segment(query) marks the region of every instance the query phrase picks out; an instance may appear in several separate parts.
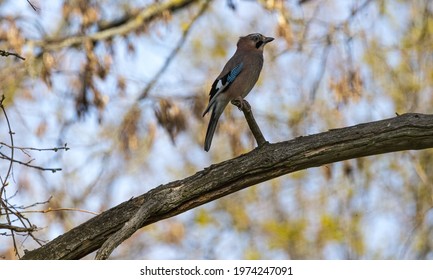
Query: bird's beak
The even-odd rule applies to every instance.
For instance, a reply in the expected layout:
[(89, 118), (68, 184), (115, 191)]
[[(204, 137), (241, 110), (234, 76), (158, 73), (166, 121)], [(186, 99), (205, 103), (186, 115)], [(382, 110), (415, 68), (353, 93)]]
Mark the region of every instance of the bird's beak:
[(274, 38), (272, 37), (265, 37), (264, 43), (266, 44), (274, 40)]

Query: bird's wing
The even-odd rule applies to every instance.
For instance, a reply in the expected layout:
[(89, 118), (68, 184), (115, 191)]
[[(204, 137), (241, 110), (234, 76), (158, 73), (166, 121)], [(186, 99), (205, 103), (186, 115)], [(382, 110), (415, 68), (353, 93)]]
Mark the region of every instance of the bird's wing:
[(210, 96), (209, 104), (203, 114), (203, 116), (206, 114), (215, 102), (218, 95), (223, 92), (226, 91), (236, 78), (242, 70), (243, 68), (243, 64), (242, 62), (238, 64), (225, 75), (215, 80), (212, 86), (209, 94)]

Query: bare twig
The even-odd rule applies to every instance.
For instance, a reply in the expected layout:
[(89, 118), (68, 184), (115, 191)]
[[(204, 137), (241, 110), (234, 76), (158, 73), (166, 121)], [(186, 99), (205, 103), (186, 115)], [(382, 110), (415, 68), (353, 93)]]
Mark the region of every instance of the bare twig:
[(14, 225), (0, 223), (0, 229), (6, 229), (15, 232), (30, 232), (38, 230), (36, 226), (28, 227), (24, 227), (12, 226)]
[(67, 151), (71, 148), (67, 147), (67, 143), (63, 144), (65, 145), (60, 147), (46, 148), (40, 148), (28, 147), (12, 146), (7, 144), (3, 142), (0, 142), (0, 145), (5, 146), (12, 149), (12, 148), (20, 150), (26, 153), (25, 151), (29, 150), (38, 151), (51, 151), (56, 152), (60, 150), (64, 150)]
[[(29, 164), (34, 160), (32, 159), (28, 162), (23, 162), (15, 159), (15, 149), (18, 149), (30, 157), (28, 151), (32, 150), (41, 151), (50, 151), (67, 150), (69, 149), (66, 144), (62, 147), (58, 147), (47, 149), (24, 147), (16, 147), (14, 144), (14, 133), (11, 127), (10, 121), (3, 103), (5, 96), (3, 95), (0, 100), (0, 108), (5, 118), (8, 129), (10, 140), (10, 145), (0, 141), (0, 147), (8, 147), (11, 151), (9, 156), (4, 153), (0, 153), (0, 159), (5, 159), (9, 161), (9, 167), (4, 177), (0, 177), (1, 186), (0, 187), (0, 216), (4, 216), (7, 223), (0, 224), (0, 229), (4, 229), (10, 231), (10, 234), (5, 233), (12, 237), (13, 247), (14, 245), (15, 254), (20, 257), (17, 244), (16, 235), (25, 235), (26, 237), (30, 237), (41, 246), (43, 245), (40, 240), (35, 237), (32, 232), (36, 231), (38, 228), (29, 221), (19, 209), (25, 209), (32, 206), (23, 207), (17, 207), (9, 202), (9, 199), (13, 198), (16, 194), (16, 193), (9, 197), (7, 196), (6, 191), (9, 184), (9, 179), (13, 171), (13, 163), (18, 163), (23, 165), (41, 170), (48, 170), (53, 172), (60, 171), (60, 168), (46, 168)], [(44, 204), (42, 203), (35, 203), (33, 206), (40, 204)], [(14, 225), (17, 223), (21, 225)]]
[[(34, 207), (38, 205), (42, 205), (46, 204), (50, 202), (52, 198), (52, 196), (50, 196), (46, 201), (38, 202), (32, 203), (34, 204), (23, 206), (17, 206), (14, 208), (19, 209), (26, 209)], [(25, 213), (25, 211), (21, 211), (21, 213)], [(9, 200), (11, 198), (10, 196)]]
[(300, 5), (305, 4), (311, 0), (299, 0), (298, 3)]
[(318, 89), (326, 71), (326, 67), (332, 45), (332, 38), (333, 34), (328, 34), (326, 38), (326, 44), (324, 49), (323, 50), (320, 63), (319, 68), (317, 75), (317, 77), (314, 81), (312, 87), (310, 91), (310, 100), (313, 102), (315, 100)]
[(38, 12), (40, 9), (40, 8), (35, 5), (28, 0), (27, 1), (34, 11)]
[[(1, 185), (2, 183), (0, 190), (0, 206), (5, 209), (6, 217), (6, 219), (9, 225), (13, 224), (12, 223), (10, 215), (11, 212), (6, 198), (3, 201), (3, 196), (6, 192), (5, 189), (8, 184), (8, 179), (10, 176), (12, 171), (13, 161), (14, 160), (10, 160), (9, 166), (4, 179), (3, 180), (0, 176)], [(3, 94), (0, 100), (0, 107), (5, 117), (8, 128), (8, 132), (10, 137), (11, 146), (14, 146), (13, 132), (12, 131), (9, 119), (6, 112), (3, 102), (5, 100), (5, 96)], [(11, 230), (11, 233), (14, 246), (15, 252), (18, 256), (18, 249), (16, 243), (15, 234), (13, 230)], [(11, 155), (10, 158), (13, 159), (14, 157), (14, 150), (12, 147), (11, 151)]]
[(43, 213), (43, 214), (51, 212), (69, 211), (80, 212), (95, 215), (95, 216), (100, 214), (100, 213), (82, 209), (72, 208), (47, 208), (49, 209), (37, 210), (33, 210), (21, 211), (21, 213)]
[[(14, 145), (13, 133), (11, 127), (6, 111), (4, 107), (3, 102), (5, 100), (5, 96), (3, 94), (2, 97), (0, 100), (0, 108), (2, 111), (5, 117), (8, 128), (8, 132), (10, 136), (11, 147), (15, 146)], [(13, 163), (11, 160), (6, 174), (6, 175), (4, 179), (2, 179), (2, 187), (0, 191), (0, 195), (4, 194), (3, 193), (4, 187), (8, 184), (7, 182), (12, 170), (12, 167)], [(14, 157), (14, 150), (12, 147), (11, 151), (11, 155), (10, 158), (13, 159)]]
[(349, 21), (360, 12), (369, 6), (369, 4), (373, 2), (373, 0), (366, 0), (366, 1), (357, 7), (352, 9), (351, 13), (346, 21)]
[(9, 51), (0, 50), (0, 56), (4, 56), (6, 57), (10, 56), (14, 56), (22, 60), (25, 60), (25, 58), (16, 53), (8, 52)]
[(26, 162), (20, 161), (9, 157), (2, 153), (0, 153), (0, 157), (1, 159), (5, 159), (10, 161), (16, 163), (29, 167), (43, 171), (50, 171), (54, 173), (58, 171), (62, 171), (62, 168), (48, 168), (30, 164), (34, 159), (29, 160), (31, 161)]
[[(18, 250), (18, 248), (15, 237), (15, 234), (20, 235), (25, 235), (26, 237), (30, 237), (37, 243), (41, 246), (43, 245), (41, 241), (33, 235), (33, 232), (39, 229), (36, 225), (32, 224), (29, 219), (22, 215), (24, 213), (16, 209), (24, 209), (40, 204), (46, 204), (49, 200), (45, 202), (39, 202), (29, 206), (24, 206), (18, 207), (10, 204), (8, 200), (15, 195), (15, 194), (8, 198), (6, 197), (1, 200), (1, 206), (5, 211), (2, 212), (0, 216), (5, 215), (7, 219), (8, 224), (1, 224), (0, 228), (6, 229), (10, 231), (9, 236), (12, 236), (15, 253), (19, 258), (20, 256)], [(20, 222), (21, 226), (16, 226), (12, 224), (16, 222)], [(13, 220), (9, 217), (14, 217), (17, 219)]]

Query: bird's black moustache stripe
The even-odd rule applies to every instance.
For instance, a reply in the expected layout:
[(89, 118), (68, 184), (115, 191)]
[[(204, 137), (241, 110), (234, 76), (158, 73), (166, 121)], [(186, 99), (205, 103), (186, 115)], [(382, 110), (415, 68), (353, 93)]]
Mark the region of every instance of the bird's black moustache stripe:
[(264, 42), (262, 41), (258, 41), (256, 44), (256, 48), (258, 49), (262, 46)]

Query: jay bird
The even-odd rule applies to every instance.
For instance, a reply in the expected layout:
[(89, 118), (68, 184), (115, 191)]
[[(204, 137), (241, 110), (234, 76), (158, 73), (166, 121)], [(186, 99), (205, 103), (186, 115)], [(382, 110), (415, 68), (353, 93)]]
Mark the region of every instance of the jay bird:
[(205, 139), (204, 150), (209, 151), (214, 133), (219, 119), (227, 104), (232, 100), (237, 99), (243, 104), (243, 100), (254, 86), (258, 79), (263, 65), (263, 49), (266, 44), (274, 40), (272, 37), (267, 37), (258, 33), (254, 33), (240, 38), (237, 43), (237, 49), (235, 53), (226, 64), (221, 72), (212, 85), (209, 95), (209, 103), (203, 114), (204, 117), (212, 108), (212, 111)]

